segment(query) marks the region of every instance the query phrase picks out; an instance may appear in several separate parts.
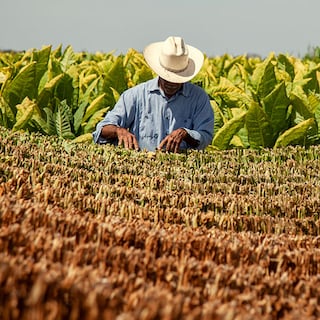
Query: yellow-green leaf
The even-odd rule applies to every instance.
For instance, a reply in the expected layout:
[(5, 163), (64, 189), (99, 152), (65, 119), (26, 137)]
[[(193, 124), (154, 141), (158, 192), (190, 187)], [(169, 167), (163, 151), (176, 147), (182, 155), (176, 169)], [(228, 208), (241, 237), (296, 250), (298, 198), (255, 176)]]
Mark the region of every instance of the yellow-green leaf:
[(314, 118), (310, 118), (304, 121), (303, 121), (287, 130), (281, 135), (278, 138), (274, 146), (275, 148), (280, 147), (284, 147), (289, 145), (295, 141), (296, 141), (306, 136), (307, 132), (311, 127), (315, 125), (315, 120)]
[(103, 93), (93, 100), (89, 106), (87, 108), (84, 116), (82, 120), (82, 123), (86, 122), (88, 119), (100, 109), (103, 107), (105, 102), (104, 99), (106, 95), (107, 94)]
[(83, 134), (79, 136), (72, 140), (72, 143), (79, 143), (92, 142), (93, 140), (93, 138), (92, 133), (87, 133)]
[(13, 127), (13, 131), (16, 131), (21, 129), (25, 127), (32, 116), (35, 108), (35, 103), (27, 97), (26, 97), (21, 104), (20, 104), (16, 106), (17, 110), (16, 118), (16, 122)]

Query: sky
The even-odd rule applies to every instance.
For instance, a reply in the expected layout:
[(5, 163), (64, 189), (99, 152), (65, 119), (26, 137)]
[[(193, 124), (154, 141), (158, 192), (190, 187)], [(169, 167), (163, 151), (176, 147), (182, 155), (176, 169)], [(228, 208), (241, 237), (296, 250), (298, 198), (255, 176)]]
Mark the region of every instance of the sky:
[(16, 0), (0, 0), (0, 50), (20, 50), (39, 49), (45, 45), (52, 45), (53, 49), (60, 45), (64, 47), (71, 45), (75, 51), (126, 53), (131, 47), (141, 52), (145, 46), (152, 42), (163, 41), (169, 36), (181, 36), (187, 44), (197, 47), (208, 56), (255, 54), (265, 57), (271, 52), (288, 54), (300, 57), (316, 47), (320, 46), (320, 0), (162, 0), (158, 1), (150, 0)]

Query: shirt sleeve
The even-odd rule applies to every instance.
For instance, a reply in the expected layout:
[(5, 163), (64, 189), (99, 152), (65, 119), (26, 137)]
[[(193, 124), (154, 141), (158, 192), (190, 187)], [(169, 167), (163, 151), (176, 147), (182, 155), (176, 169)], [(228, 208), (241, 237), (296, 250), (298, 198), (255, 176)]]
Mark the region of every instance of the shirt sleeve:
[(184, 128), (191, 137), (199, 142), (199, 143), (196, 149), (201, 150), (206, 148), (211, 143), (213, 138), (214, 118), (213, 108), (212, 107), (208, 95), (203, 91), (199, 96), (193, 117), (193, 129), (188, 128)]
[(108, 143), (116, 143), (115, 139), (111, 140), (103, 137), (101, 135), (102, 128), (106, 125), (114, 125), (119, 127), (128, 128), (133, 120), (134, 116), (134, 110), (135, 106), (134, 97), (132, 90), (126, 90), (120, 97), (118, 101), (115, 105), (113, 109), (108, 112), (107, 113), (104, 119), (97, 124), (96, 129), (93, 133), (93, 139), (95, 143), (103, 144)]

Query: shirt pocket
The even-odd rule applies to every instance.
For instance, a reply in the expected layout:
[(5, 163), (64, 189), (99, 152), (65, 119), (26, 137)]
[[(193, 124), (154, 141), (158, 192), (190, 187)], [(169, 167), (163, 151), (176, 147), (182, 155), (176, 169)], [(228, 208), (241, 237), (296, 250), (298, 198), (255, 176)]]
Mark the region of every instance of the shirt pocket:
[(153, 141), (157, 140), (158, 137), (157, 128), (156, 124), (155, 124), (153, 115), (149, 114), (144, 114), (142, 118), (139, 126), (140, 128), (139, 132), (140, 138), (144, 140)]

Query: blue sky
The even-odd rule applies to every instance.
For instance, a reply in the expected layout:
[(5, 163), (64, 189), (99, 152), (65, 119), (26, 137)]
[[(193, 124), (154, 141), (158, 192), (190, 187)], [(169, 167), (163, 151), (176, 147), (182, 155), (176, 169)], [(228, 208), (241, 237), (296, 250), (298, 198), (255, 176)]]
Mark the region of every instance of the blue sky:
[(133, 48), (141, 52), (148, 43), (165, 40), (170, 35), (182, 36), (186, 43), (197, 47), (210, 57), (227, 53), (232, 55), (247, 54), (258, 54), (266, 57), (270, 52), (291, 54), (298, 56), (304, 55), (309, 49), (320, 45), (320, 24), (319, 20), (320, 0), (184, 0), (130, 0), (115, 1), (105, 0), (1, 0), (0, 21), (0, 49), (27, 50), (33, 48), (40, 48), (44, 45), (52, 45), (55, 49), (60, 43), (64, 46), (71, 45), (75, 51), (104, 52), (126, 53), (129, 48)]

